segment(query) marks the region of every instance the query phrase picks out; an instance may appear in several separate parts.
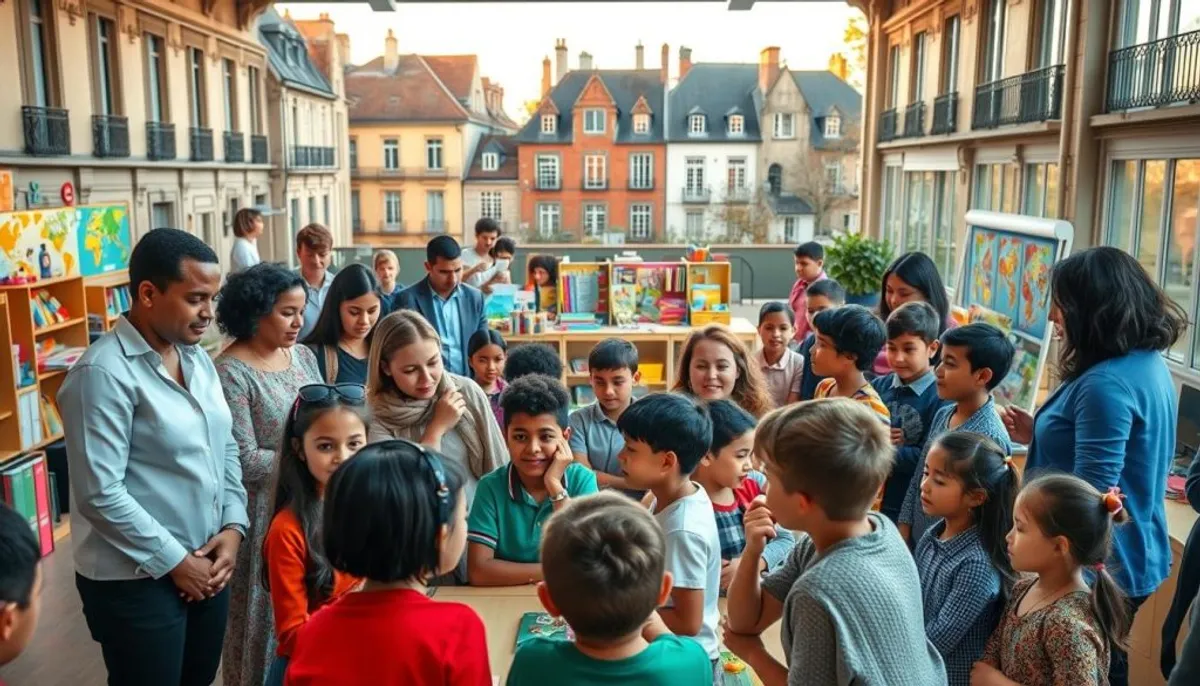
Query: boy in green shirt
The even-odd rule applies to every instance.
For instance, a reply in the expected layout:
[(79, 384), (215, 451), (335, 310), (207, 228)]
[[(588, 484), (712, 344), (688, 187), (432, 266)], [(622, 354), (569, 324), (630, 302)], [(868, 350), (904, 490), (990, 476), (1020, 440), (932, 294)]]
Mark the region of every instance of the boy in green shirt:
[(471, 584), (477, 586), (508, 586), (534, 583), (543, 579), (538, 550), (544, 523), (551, 513), (564, 507), (570, 498), (597, 492), (597, 481), (593, 472), (575, 461), (569, 446), (568, 411), (571, 399), (560, 381), (540, 374), (532, 374), (514, 380), (501, 395), (500, 404), (504, 412), (506, 439), (511, 461), (479, 480), (468, 521), (468, 576)]
[(672, 584), (670, 574), (665, 572), (665, 539), (661, 528), (645, 508), (617, 493), (607, 492), (578, 499), (550, 519), (541, 548), (545, 580), (538, 585), (538, 598), (551, 615), (564, 617), (576, 636), (574, 642), (535, 637), (522, 644), (516, 651), (507, 680), (507, 686), (542, 686), (550, 681), (575, 686), (634, 684), (641, 686), (668, 686), (712, 683), (713, 671), (707, 653), (694, 639), (672, 635), (658, 616), (655, 608), (667, 602)]

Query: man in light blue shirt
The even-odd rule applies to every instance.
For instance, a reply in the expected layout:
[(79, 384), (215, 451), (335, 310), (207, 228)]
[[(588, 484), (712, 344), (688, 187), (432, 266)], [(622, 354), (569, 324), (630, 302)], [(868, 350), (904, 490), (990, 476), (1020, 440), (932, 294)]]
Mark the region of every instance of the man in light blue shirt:
[(328, 270), (330, 255), (333, 245), (333, 237), (326, 227), (313, 223), (302, 228), (296, 235), (296, 253), (300, 266), (298, 270), (305, 282), (306, 301), (303, 314), (304, 318), (298, 340), (304, 341), (315, 327), (334, 277)]
[(484, 312), (484, 300), (481, 291), (462, 283), (463, 265), (461, 247), (451, 236), (444, 235), (433, 238), (427, 245), (426, 278), (403, 290), (397, 298), (397, 308), (416, 310), (436, 329), (441, 340), (444, 367), (448, 372), (469, 377), (467, 344), (474, 333), (487, 328)]
[(213, 317), (212, 303), (222, 281), (217, 255), (197, 237), (172, 229), (155, 229), (144, 236), (132, 251), (129, 270), (133, 302), (127, 315), (89, 349), (67, 375), (57, 397), (64, 424), (71, 488), (74, 564), (83, 611), (93, 638), (101, 644), (110, 684), (211, 684), (219, 666), (229, 602), (228, 582), (248, 523), (246, 496), (232, 421), (213, 362), (198, 345)]

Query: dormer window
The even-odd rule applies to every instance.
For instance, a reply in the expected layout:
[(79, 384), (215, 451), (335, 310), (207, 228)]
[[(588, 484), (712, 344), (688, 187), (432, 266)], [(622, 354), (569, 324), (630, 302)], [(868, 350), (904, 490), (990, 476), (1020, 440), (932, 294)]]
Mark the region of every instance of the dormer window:
[(485, 171), (496, 171), (499, 166), (499, 154), (495, 152), (485, 152), (482, 156), (482, 169)]
[(649, 133), (650, 127), (650, 114), (635, 114), (633, 117), (633, 132), (636, 134), (645, 134)]
[(837, 115), (831, 115), (825, 118), (824, 135), (827, 138), (841, 138), (840, 117)]
[(739, 135), (744, 133), (744, 117), (741, 115), (731, 115), (728, 120), (728, 133), (731, 134)]
[(542, 134), (552, 134), (556, 133), (556, 117), (552, 114), (542, 114), (540, 122), (540, 130)]
[(706, 120), (704, 115), (700, 114), (693, 114), (689, 116), (689, 126), (688, 130), (690, 135), (701, 135), (706, 133)]
[(606, 114), (604, 110), (598, 109), (589, 109), (584, 111), (584, 134), (603, 134), (606, 128), (605, 124)]

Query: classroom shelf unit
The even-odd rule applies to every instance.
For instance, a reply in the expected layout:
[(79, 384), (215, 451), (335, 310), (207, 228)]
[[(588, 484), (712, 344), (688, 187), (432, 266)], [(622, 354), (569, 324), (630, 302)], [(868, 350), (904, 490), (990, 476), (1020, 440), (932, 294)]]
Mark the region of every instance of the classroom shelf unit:
[(560, 263), (557, 295), (559, 322), (568, 321), (572, 327), (592, 324), (585, 315), (592, 315), (596, 326), (631, 324), (691, 325), (702, 326), (711, 323), (730, 324), (732, 316), (730, 311), (732, 267), (729, 262), (712, 262), (694, 263), (681, 260), (660, 262), (617, 261)]
[(128, 309), (130, 301), (129, 277), (128, 270), (120, 270), (85, 279), (86, 314), (90, 322), (90, 330), (94, 333), (103, 333), (109, 331), (123, 312)]

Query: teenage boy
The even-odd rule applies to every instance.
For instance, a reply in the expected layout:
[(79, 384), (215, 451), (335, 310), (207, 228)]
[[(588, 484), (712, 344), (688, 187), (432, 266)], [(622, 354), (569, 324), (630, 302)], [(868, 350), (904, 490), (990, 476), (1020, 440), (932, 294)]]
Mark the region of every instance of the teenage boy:
[(924, 302), (909, 302), (892, 311), (886, 323), (887, 334), (886, 355), (892, 372), (870, 382), (888, 408), (891, 420), (891, 436), (896, 452), (893, 470), (885, 485), (880, 511), (895, 523), (897, 519), (916, 466), (920, 461), (932, 421), (943, 404), (937, 394), (935, 373), (931, 363), (936, 357), (940, 344), (938, 338), (940, 319), (932, 306)]
[(821, 312), (845, 305), (845, 290), (838, 282), (830, 278), (825, 278), (810, 285), (806, 291), (807, 305), (806, 319), (810, 332), (795, 349), (804, 359), (801, 381), (800, 400), (813, 400), (817, 386), (825, 377), (815, 374), (812, 370), (811, 351), (816, 342), (815, 328), (813, 324), (814, 317)]
[(797, 278), (792, 288), (789, 298), (789, 303), (793, 310), (796, 327), (793, 338), (797, 344), (803, 342), (809, 331), (809, 321), (807, 317), (807, 287), (827, 277), (823, 269), (824, 250), (822, 245), (814, 241), (810, 241), (799, 245), (794, 251), (794, 265)]
[(526, 375), (505, 388), (500, 401), (504, 413), (506, 438), (511, 461), (480, 479), (468, 520), (468, 579), (475, 586), (504, 586), (530, 584), (543, 579), (539, 556), (540, 537), (543, 525), (552, 512), (561, 509), (569, 499), (598, 491), (593, 472), (574, 461), (568, 442), (570, 435), (567, 418), (570, 401), (568, 393), (559, 380), (539, 375)]
[[(646, 509), (620, 495), (607, 492), (575, 500), (550, 519), (543, 536), (542, 553), (545, 580), (537, 586), (539, 600), (551, 615), (564, 617), (576, 636), (573, 641), (534, 638), (517, 648), (508, 677), (507, 686), (542, 686), (551, 674), (556, 684), (637, 684), (641, 686), (668, 686), (709, 683), (713, 672), (705, 650), (693, 640), (668, 633), (655, 616), (655, 609), (668, 600), (672, 585), (671, 575), (665, 572), (666, 553), (663, 532)], [(659, 627), (655, 638), (645, 638), (643, 628), (649, 623)]]
[(654, 393), (629, 406), (617, 422), (626, 443), (619, 457), (629, 487), (649, 489), (653, 497), (650, 508), (666, 537), (667, 569), (675, 580), (669, 604), (658, 612), (668, 629), (677, 634), (696, 637), (712, 663), (714, 682), (719, 664), (717, 629), (720, 615), (718, 607), (721, 560), (720, 542), (711, 502), (705, 490), (690, 478), (701, 460), (709, 451), (713, 434), (712, 422), (706, 407), (689, 397), (680, 394)]
[(462, 263), (464, 268), (463, 277), (464, 282), (476, 288), (482, 288), (496, 273), (496, 260), (491, 254), (491, 250), (501, 235), (501, 228), (493, 218), (485, 217), (477, 221), (474, 228), (475, 246), (462, 251)]
[[(40, 597), (44, 579), (38, 542), (26, 520), (4, 504), (0, 502), (0, 666), (15, 660), (26, 646), (35, 631), (40, 611)], [(709, 667), (705, 659), (703, 668)]]
[(506, 236), (501, 236), (496, 242), (491, 251), (491, 256), (495, 261), (495, 273), (489, 281), (482, 286), (481, 290), (486, 293), (491, 293), (493, 284), (511, 284), (511, 266), (516, 252), (516, 243), (513, 238)]
[(848, 305), (825, 311), (814, 317), (816, 341), (810, 352), (814, 372), (826, 378), (819, 383), (813, 398), (844, 397), (864, 404), (872, 410), (880, 421), (890, 426), (890, 413), (874, 388), (865, 379), (864, 372), (870, 367), (886, 340), (886, 333), (883, 323), (865, 307), (858, 305)]
[(973, 323), (944, 332), (941, 339), (941, 361), (936, 370), (936, 385), (938, 396), (949, 403), (937, 412), (932, 421), (921, 457), (910, 479), (898, 520), (900, 532), (913, 546), (936, 520), (924, 514), (920, 501), (920, 484), (925, 467), (925, 457), (932, 442), (946, 431), (968, 431), (983, 434), (995, 441), (1007, 452), (1011, 452), (1011, 441), (996, 408), (991, 392), (1001, 382), (1011, 366), (1015, 353), (1015, 346), (1001, 330), (987, 323)]
[(541, 374), (556, 379), (561, 379), (563, 372), (563, 364), (556, 349), (544, 343), (525, 343), (511, 346), (507, 352), (504, 371), (505, 381), (511, 384), (517, 379), (530, 374)]
[(396, 302), (396, 308), (418, 311), (437, 331), (441, 340), (444, 367), (447, 371), (462, 376), (469, 376), (468, 355), (468, 344), (473, 333), (487, 329), (482, 293), (475, 288), (461, 283), (463, 270), (462, 250), (457, 242), (449, 235), (440, 235), (427, 243), (425, 268), (428, 274), (425, 278), (400, 292)]
[(373, 256), (373, 268), (379, 282), (379, 293), (381, 302), (380, 317), (385, 316), (396, 309), (396, 303), (399, 294), (405, 287), (396, 281), (400, 270), (397, 255), (391, 249), (382, 249), (375, 252)]
[(327, 228), (320, 224), (312, 223), (297, 232), (295, 240), (297, 258), (300, 265), (298, 271), (303, 278), (306, 296), (303, 321), (298, 340), (305, 340), (315, 327), (325, 300), (334, 277), (328, 270), (333, 241), (332, 235)]
[(628, 487), (618, 456), (624, 445), (623, 437), (617, 426), (618, 419), (633, 401), (632, 392), (641, 377), (638, 368), (638, 351), (631, 342), (618, 338), (610, 338), (602, 341), (592, 348), (588, 357), (588, 374), (597, 401), (572, 413), (570, 419), (570, 444), (575, 461), (595, 471), (599, 487), (619, 489), (639, 501), (645, 493)]
[[(796, 404), (773, 412), (761, 421), (754, 446), (765, 463), (769, 487), (745, 516), (746, 549), (729, 591), (725, 646), (750, 665), (766, 686), (857, 684), (872, 685), (945, 686), (947, 678), (942, 658), (925, 634), (918, 570), (890, 520), (868, 510), (891, 468), (893, 450), (888, 430), (863, 404), (836, 399)], [(775, 522), (785, 528), (805, 532), (782, 567), (763, 579), (755, 566), (775, 530)], [(762, 643), (761, 632), (779, 619), (787, 667), (774, 660)]]

